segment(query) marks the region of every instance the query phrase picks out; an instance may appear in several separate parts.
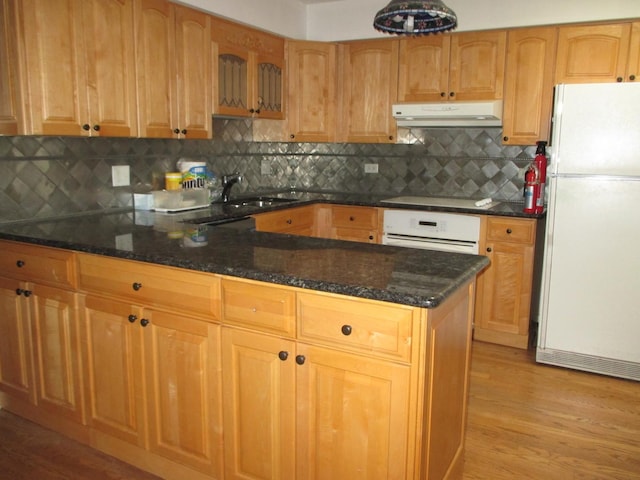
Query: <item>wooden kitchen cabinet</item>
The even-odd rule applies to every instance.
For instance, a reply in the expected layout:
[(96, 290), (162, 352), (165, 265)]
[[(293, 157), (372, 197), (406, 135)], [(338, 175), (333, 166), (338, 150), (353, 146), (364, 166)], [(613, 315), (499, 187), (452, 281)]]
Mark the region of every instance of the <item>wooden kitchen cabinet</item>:
[(400, 41), (398, 98), (398, 102), (414, 102), (460, 100), (490, 100), (503, 98), (503, 89), (507, 30), (468, 32), (443, 35), (404, 38)]
[(588, 25), (564, 26), (559, 27), (558, 47), (556, 64), (555, 83), (583, 83), (637, 81), (639, 57), (640, 32), (638, 22), (632, 23), (623, 23)]
[(140, 136), (147, 137), (205, 139), (211, 137), (212, 128), (211, 109), (211, 67), (210, 16), (202, 12), (175, 4), (165, 0), (135, 0), (136, 16), (136, 51)]
[(213, 97), (213, 110), (214, 114), (273, 119), (284, 119), (285, 65), (285, 42), (284, 38), (215, 17), (212, 21), (213, 63), (214, 92)]
[(538, 140), (549, 140), (551, 115), (553, 100), (553, 88), (555, 56), (557, 41), (557, 27), (540, 27), (509, 30), (508, 34), (503, 112), (503, 144), (524, 145), (534, 145)]
[(17, 35), (15, 28), (15, 2), (11, 0), (0, 0), (0, 135), (17, 135), (22, 121), (19, 95), (17, 55), (16, 45)]
[[(2, 344), (0, 351), (0, 390), (12, 399), (22, 403), (17, 405), (6, 397), (2, 399), (3, 406), (26, 411), (35, 419), (48, 414), (57, 419), (63, 418), (79, 424), (84, 421), (84, 411), (82, 399), (82, 380), (80, 374), (80, 359), (76, 293), (72, 290), (76, 283), (73, 252), (34, 246), (24, 246), (11, 242), (0, 242), (0, 264), (3, 275), (0, 279), (0, 336)], [(29, 404), (38, 410), (29, 409)]]
[(535, 219), (522, 219), (488, 216), (486, 220), (486, 235), (482, 247), (492, 263), (478, 277), (476, 304), (476, 316), (474, 334), (475, 339), (527, 349), (529, 340), (529, 332), (534, 263), (536, 228)]
[[(212, 306), (219, 306), (219, 279), (210, 275), (85, 254), (79, 256), (79, 288), (86, 293), (81, 296), (84, 371), (89, 415), (88, 424), (99, 436), (101, 444), (108, 453), (119, 455), (124, 448), (118, 441), (141, 448), (131, 457), (137, 459), (140, 465), (155, 465), (154, 473), (165, 475), (163, 463), (153, 463), (143, 455), (147, 452), (172, 461), (170, 469), (184, 476), (193, 475), (193, 470), (222, 479), (219, 337), (219, 325), (214, 322), (220, 316), (212, 312)], [(188, 470), (180, 470), (182, 464)]]
[(357, 241), (368, 243), (379, 243), (380, 237), (378, 222), (378, 209), (370, 207), (348, 206), (339, 206), (335, 205), (331, 207), (331, 238), (342, 240)]
[(304, 142), (334, 142), (337, 134), (336, 123), (338, 109), (337, 86), (337, 45), (332, 43), (304, 41), (288, 41), (287, 49), (288, 89), (288, 112), (287, 116), (289, 136), (289, 141)]
[(338, 141), (360, 143), (394, 143), (396, 139), (396, 124), (391, 111), (391, 105), (396, 103), (398, 79), (398, 53), (399, 41), (395, 39), (383, 39), (348, 42), (339, 46), (339, 63), (340, 67), (339, 86), (341, 97), (342, 109), (338, 126)]
[[(7, 86), (0, 89), (6, 96), (6, 88), (13, 88), (13, 101), (9, 103), (7, 117), (19, 109), (17, 134), (108, 136), (137, 136), (133, 17), (132, 0), (56, 0), (24, 0), (9, 9), (7, 1), (2, 3), (4, 21), (14, 24), (15, 29), (10, 27), (12, 41), (2, 48), (5, 53), (0, 54), (0, 64), (4, 64), (8, 55), (10, 64), (6, 74), (7, 64), (0, 68), (3, 76), (12, 79)], [(14, 50), (7, 55), (7, 48)]]
[(315, 219), (315, 206), (310, 205), (298, 207), (289, 208), (282, 210), (258, 214), (254, 216), (257, 231), (293, 234), (298, 235), (313, 236), (315, 231), (314, 229)]

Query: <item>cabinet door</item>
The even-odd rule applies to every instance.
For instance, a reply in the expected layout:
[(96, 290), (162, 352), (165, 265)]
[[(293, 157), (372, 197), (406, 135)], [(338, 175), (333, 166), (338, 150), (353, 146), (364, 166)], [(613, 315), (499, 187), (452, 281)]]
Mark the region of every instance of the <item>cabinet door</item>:
[[(295, 475), (295, 378), (295, 342), (277, 337), (252, 333), (234, 328), (222, 327), (224, 440), (226, 478), (277, 479), (312, 478)], [(329, 478), (350, 478), (346, 477), (324, 477)]]
[(622, 81), (625, 75), (631, 29), (631, 23), (621, 24), (559, 27), (558, 47), (555, 79), (555, 83), (585, 83)]
[(449, 98), (455, 100), (490, 100), (503, 98), (503, 90), (507, 34), (505, 29), (501, 31), (471, 32), (459, 34), (452, 36), (449, 76)]
[(89, 295), (83, 298), (81, 315), (82, 329), (83, 359), (86, 397), (88, 402), (88, 424), (97, 431), (146, 448), (146, 397), (142, 387), (143, 376), (146, 366), (143, 360), (141, 341), (141, 326), (140, 321), (143, 317), (142, 308), (133, 308), (128, 304)]
[(553, 69), (557, 39), (557, 29), (554, 27), (542, 28), (515, 29), (508, 32), (508, 38), (503, 115), (503, 144), (526, 145), (535, 144), (535, 141), (548, 139), (553, 96)]
[(149, 447), (151, 451), (218, 478), (222, 478), (222, 428), (220, 402), (220, 385), (219, 326), (214, 324), (156, 310), (152, 311), (146, 310), (143, 317), (151, 322), (143, 330), (146, 360), (146, 391), (148, 395), (149, 421)]
[(175, 50), (176, 55), (178, 86), (177, 90), (178, 112), (177, 128), (179, 128), (181, 137), (205, 139), (210, 138), (212, 128), (211, 97), (211, 69), (210, 65), (211, 57), (210, 51), (211, 45), (210, 21), (208, 15), (185, 7), (175, 6), (176, 29)]
[(133, 137), (137, 136), (137, 105), (135, 77), (134, 41), (133, 18), (133, 0), (86, 0), (82, 2), (84, 43), (87, 72), (87, 86), (89, 97), (89, 115), (91, 134), (98, 134), (111, 137), (116, 136)]
[(287, 116), (290, 140), (301, 142), (330, 142), (335, 140), (336, 128), (337, 91), (336, 87), (337, 45), (323, 42), (290, 41), (288, 45), (288, 82), (289, 92)]
[(82, 128), (89, 120), (82, 31), (82, 2), (75, 0), (22, 0), (21, 5), (21, 25), (28, 78), (24, 80), (28, 85), (28, 90), (25, 94), (31, 104), (26, 116), (26, 133), (50, 135), (89, 135), (91, 130), (87, 131)]
[(640, 81), (640, 22), (635, 22), (630, 25), (632, 29), (631, 34), (629, 56), (625, 81)]
[(284, 75), (285, 71), (284, 58), (271, 55), (259, 54), (259, 52), (256, 56), (255, 76), (256, 75), (254, 88), (255, 92), (254, 98), (255, 112), (259, 118), (272, 119), (284, 119), (284, 104), (283, 100), (284, 88)]
[(11, 0), (0, 0), (0, 135), (18, 135), (21, 116), (21, 110), (19, 98), (19, 89), (17, 71), (17, 54), (15, 41), (17, 37), (15, 25), (15, 2)]
[(399, 49), (399, 69), (398, 100), (404, 102), (442, 101), (447, 100), (449, 93), (448, 83), (449, 75), (449, 64), (451, 36), (443, 35), (434, 35), (432, 36), (406, 37), (400, 40)]
[(165, 0), (136, 0), (136, 57), (138, 85), (139, 134), (143, 137), (151, 137), (170, 138), (174, 137), (174, 129), (178, 128), (177, 95), (177, 78), (175, 60), (175, 20), (173, 5)]
[(302, 364), (297, 366), (297, 435), (296, 442), (297, 474), (295, 478), (342, 479), (397, 479), (406, 478), (407, 469), (409, 367), (321, 348), (298, 344), (297, 361)]
[(82, 388), (80, 369), (80, 354), (76, 294), (65, 290), (39, 285), (32, 285), (30, 294), (33, 352), (34, 356), (37, 402), (40, 408), (53, 414), (65, 416), (81, 423), (84, 418), (81, 392)]
[(15, 280), (0, 277), (0, 390), (17, 399), (27, 402), (35, 403), (35, 392), (33, 386), (33, 378), (31, 358), (31, 340), (28, 316), (28, 308), (24, 295), (17, 295), (17, 289), (25, 286)]
[(338, 141), (380, 143), (394, 143), (396, 136), (396, 125), (390, 108), (397, 100), (398, 68), (398, 40), (385, 40), (358, 41), (343, 45), (341, 58), (342, 76), (341, 88), (343, 93), (341, 123)]

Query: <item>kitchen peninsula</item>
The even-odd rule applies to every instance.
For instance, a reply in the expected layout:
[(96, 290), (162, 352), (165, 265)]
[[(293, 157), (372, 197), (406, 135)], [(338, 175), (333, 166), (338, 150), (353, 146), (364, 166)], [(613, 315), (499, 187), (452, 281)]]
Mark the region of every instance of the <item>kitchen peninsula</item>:
[(353, 478), (453, 479), (460, 472), (464, 434), (475, 276), (489, 263), (485, 257), (252, 231), (240, 227), (241, 223), (213, 226), (183, 224), (181, 235), (143, 225), (138, 212), (127, 211), (1, 226), (0, 254), (3, 318), (0, 325), (4, 342), (15, 343), (0, 357), (0, 398), (1, 406), (166, 478)]

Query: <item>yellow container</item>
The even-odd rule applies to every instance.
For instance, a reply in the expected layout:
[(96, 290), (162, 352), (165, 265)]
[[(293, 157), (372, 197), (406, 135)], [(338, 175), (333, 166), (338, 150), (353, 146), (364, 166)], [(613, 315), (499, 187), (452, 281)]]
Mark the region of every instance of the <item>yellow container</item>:
[(177, 190), (181, 189), (182, 177), (181, 172), (169, 172), (165, 174), (165, 190)]

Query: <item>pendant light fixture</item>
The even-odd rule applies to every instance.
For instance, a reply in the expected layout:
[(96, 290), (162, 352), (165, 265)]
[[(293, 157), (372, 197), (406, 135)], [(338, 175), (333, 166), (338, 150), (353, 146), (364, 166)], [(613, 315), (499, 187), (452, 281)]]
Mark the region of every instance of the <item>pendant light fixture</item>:
[(377, 13), (374, 19), (374, 28), (385, 33), (401, 35), (421, 35), (441, 32), (453, 29), (457, 26), (457, 15), (440, 0), (413, 1), (409, 0), (391, 0), (389, 4)]

